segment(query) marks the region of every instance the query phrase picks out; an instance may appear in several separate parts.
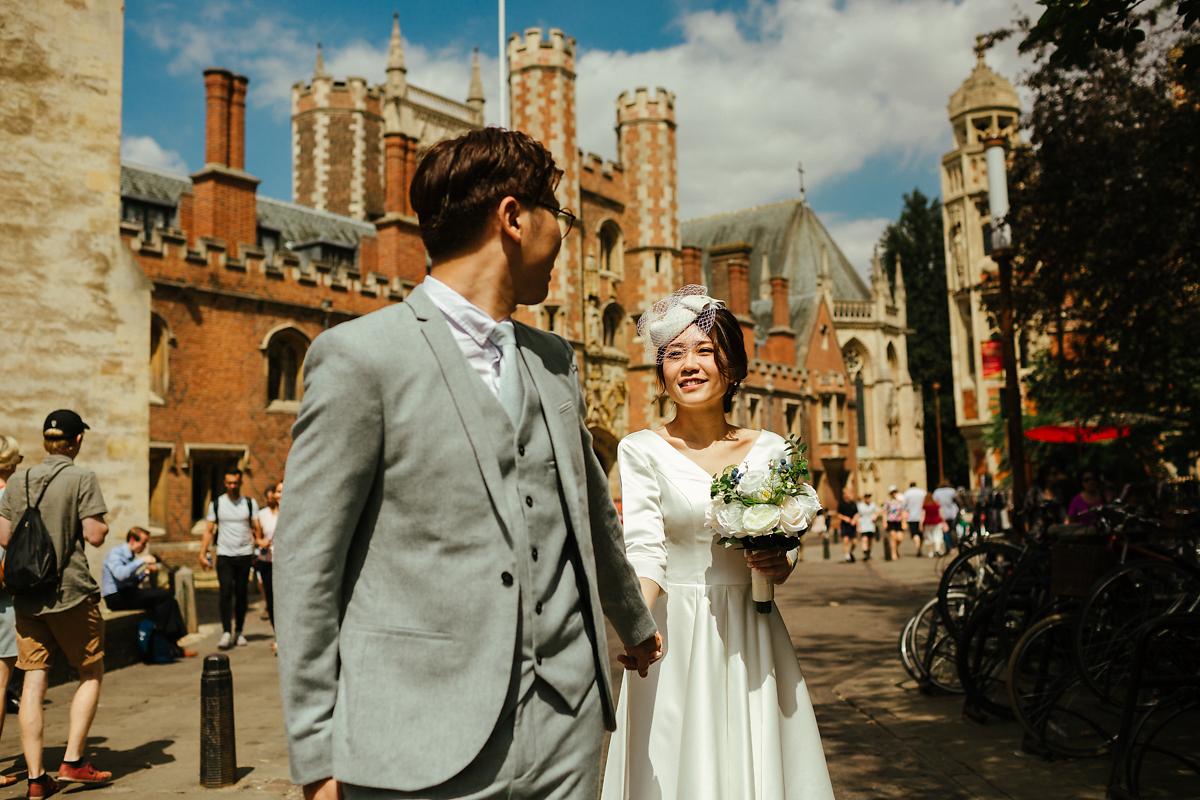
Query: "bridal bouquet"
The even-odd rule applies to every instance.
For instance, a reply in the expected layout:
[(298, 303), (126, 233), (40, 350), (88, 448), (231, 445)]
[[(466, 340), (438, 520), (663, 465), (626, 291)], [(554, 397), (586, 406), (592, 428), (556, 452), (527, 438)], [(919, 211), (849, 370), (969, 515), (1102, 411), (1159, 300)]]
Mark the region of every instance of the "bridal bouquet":
[[(805, 446), (794, 437), (789, 437), (787, 455), (777, 461), (770, 461), (766, 469), (744, 469), (732, 464), (715, 476), (710, 489), (711, 501), (706, 514), (706, 525), (720, 537), (719, 542), (726, 548), (756, 549), (773, 548), (791, 549), (799, 546), (801, 537), (822, 507), (814, 489), (808, 482), (809, 474)], [(752, 595), (759, 613), (770, 613), (775, 588), (768, 578), (755, 571), (752, 575)]]

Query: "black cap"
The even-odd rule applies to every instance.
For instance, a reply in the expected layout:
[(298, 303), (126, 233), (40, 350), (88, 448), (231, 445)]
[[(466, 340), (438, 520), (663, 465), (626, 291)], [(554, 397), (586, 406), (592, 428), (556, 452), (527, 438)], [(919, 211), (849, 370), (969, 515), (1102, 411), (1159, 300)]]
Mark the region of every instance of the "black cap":
[(50, 413), (43, 424), (43, 437), (49, 439), (74, 439), (85, 431), (91, 429), (76, 412), (66, 409), (60, 409)]

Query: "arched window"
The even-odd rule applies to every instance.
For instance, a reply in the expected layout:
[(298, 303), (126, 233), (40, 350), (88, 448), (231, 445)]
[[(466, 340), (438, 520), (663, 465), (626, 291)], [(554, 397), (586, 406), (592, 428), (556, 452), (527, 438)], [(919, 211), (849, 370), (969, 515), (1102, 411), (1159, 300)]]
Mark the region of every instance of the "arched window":
[(150, 370), (150, 389), (152, 396), (152, 402), (163, 403), (167, 393), (169, 373), (168, 348), (171, 337), (165, 321), (158, 315), (151, 313), (149, 365)]
[(893, 343), (889, 343), (886, 352), (889, 374), (894, 387), (900, 386), (900, 371), (897, 353)]
[(617, 347), (617, 338), (620, 332), (620, 327), (625, 317), (625, 312), (619, 304), (611, 303), (605, 309), (602, 316), (603, 342), (604, 347)]
[(302, 371), (303, 361), (308, 345), (307, 339), (295, 329), (285, 328), (275, 333), (270, 337), (266, 349), (268, 363), (267, 370), (267, 403), (294, 403), (299, 401), (303, 394)]
[(613, 221), (607, 221), (601, 225), (599, 232), (600, 271), (619, 276), (623, 275), (623, 237), (619, 228)]

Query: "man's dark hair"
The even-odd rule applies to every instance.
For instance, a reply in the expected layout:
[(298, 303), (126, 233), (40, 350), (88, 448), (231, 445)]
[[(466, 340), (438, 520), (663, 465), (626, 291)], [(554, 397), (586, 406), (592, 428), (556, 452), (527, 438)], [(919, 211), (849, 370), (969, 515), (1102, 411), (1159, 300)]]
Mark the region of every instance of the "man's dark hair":
[[(731, 412), (733, 399), (748, 373), (748, 361), (741, 327), (735, 315), (726, 308), (720, 308), (715, 311), (712, 326), (708, 334), (714, 344), (714, 359), (718, 371), (729, 385), (722, 400), (725, 413)], [(659, 348), (656, 370), (659, 386), (665, 390), (665, 380), (662, 364), (662, 353), (669, 344)]]
[(491, 127), (469, 132), (457, 138), (440, 142), (428, 150), (415, 171), (410, 188), (410, 202), (418, 217), (422, 239), (430, 258), (436, 260), (452, 256), (476, 243), (484, 231), (488, 216), (500, 200), (510, 195), (529, 203), (545, 203), (557, 208), (554, 191), (563, 173), (555, 164), (553, 157), (543, 145), (522, 132)]
[(150, 533), (146, 529), (136, 526), (130, 528), (127, 534), (126, 541), (130, 542), (135, 539), (140, 539), (143, 537), (149, 537)]
[(224, 470), (223, 477), (227, 477), (231, 475), (241, 478), (244, 476), (242, 470), (236, 467), (231, 467)]

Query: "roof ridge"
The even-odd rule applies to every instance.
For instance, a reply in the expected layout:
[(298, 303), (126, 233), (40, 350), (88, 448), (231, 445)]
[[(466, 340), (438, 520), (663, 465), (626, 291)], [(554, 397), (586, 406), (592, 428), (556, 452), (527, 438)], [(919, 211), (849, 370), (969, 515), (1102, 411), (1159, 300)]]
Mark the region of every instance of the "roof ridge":
[(293, 210), (322, 217), (340, 222), (352, 224), (365, 230), (376, 231), (375, 226), (368, 222), (351, 217), (337, 214), (336, 213), (266, 196), (256, 196), (258, 201), (265, 202)]
[(130, 167), (134, 169), (152, 173), (162, 177), (166, 177), (190, 183), (190, 175), (169, 171), (163, 168), (149, 165), (135, 160), (120, 159), (120, 167)]
[(715, 213), (698, 217), (691, 218), (679, 221), (681, 225), (692, 222), (699, 222), (722, 217), (731, 216), (777, 206), (790, 205), (798, 205), (807, 206), (806, 202), (798, 198), (782, 200), (767, 203), (763, 203), (734, 210)]

